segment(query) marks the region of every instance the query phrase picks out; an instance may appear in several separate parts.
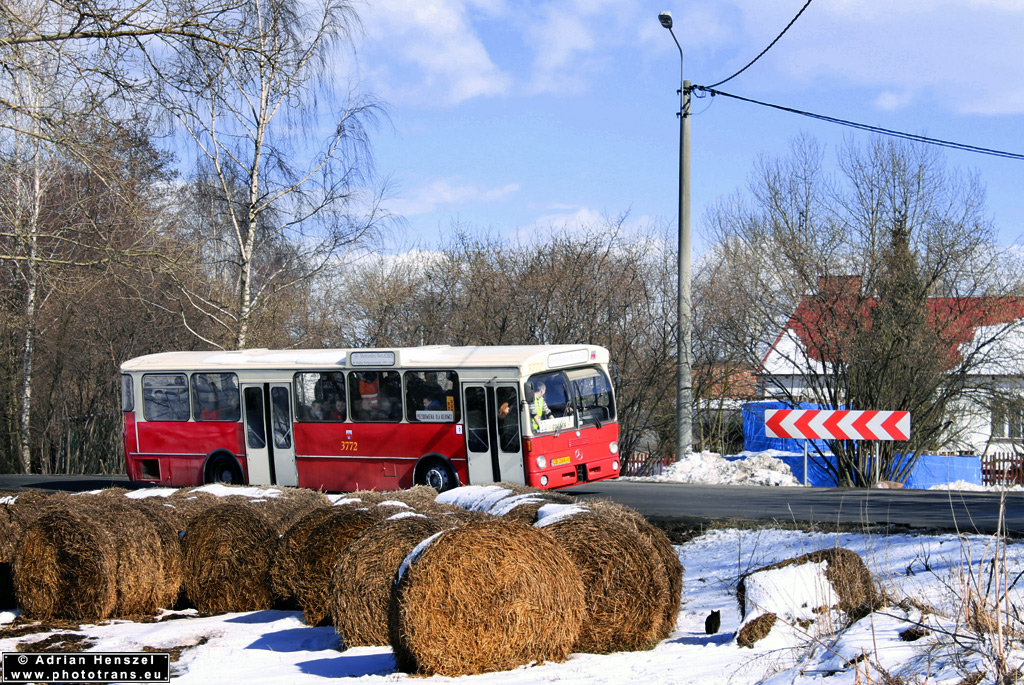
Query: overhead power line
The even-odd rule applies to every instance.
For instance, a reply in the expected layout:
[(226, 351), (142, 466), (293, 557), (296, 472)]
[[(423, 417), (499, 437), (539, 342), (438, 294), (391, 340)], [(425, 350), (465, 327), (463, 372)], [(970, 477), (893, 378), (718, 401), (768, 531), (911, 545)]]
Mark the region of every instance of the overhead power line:
[(777, 37), (760, 53), (746, 65), (738, 71), (730, 76), (709, 86), (709, 88), (714, 88), (727, 82), (738, 76), (746, 70), (756, 62), (773, 47), (794, 24), (811, 3), (812, 0), (807, 0), (803, 6)]
[(774, 109), (856, 129), (884, 135), (947, 148), (1016, 160), (1024, 160), (1024, 154), (1010, 152), (928, 137), (923, 135), (898, 131), (814, 113), (756, 100), (721, 91), (715, 90), (713, 86), (699, 86), (692, 86), (693, 90), (710, 94), (714, 96), (721, 96)]

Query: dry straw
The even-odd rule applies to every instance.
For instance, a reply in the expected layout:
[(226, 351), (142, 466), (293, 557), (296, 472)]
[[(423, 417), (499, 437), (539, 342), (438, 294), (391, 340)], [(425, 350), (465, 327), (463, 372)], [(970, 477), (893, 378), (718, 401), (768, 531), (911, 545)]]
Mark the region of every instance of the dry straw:
[(388, 645), (388, 601), (395, 574), (404, 558), (424, 539), (455, 524), (450, 518), (429, 518), (415, 513), (387, 519), (371, 526), (351, 542), (338, 557), (329, 588), (332, 620), (336, 630), (341, 636), (345, 647)]
[(672, 543), (662, 530), (648, 522), (644, 517), (634, 510), (619, 504), (606, 500), (586, 500), (586, 506), (593, 512), (623, 524), (635, 531), (650, 543), (661, 562), (668, 584), (668, 594), (662, 622), (657, 633), (659, 639), (666, 639), (675, 628), (681, 604), (684, 581), (684, 568)]
[(298, 557), (313, 529), (333, 511), (331, 507), (312, 509), (296, 521), (280, 538), (271, 564), (270, 573), (271, 585), (276, 599), (288, 606), (297, 606), (295, 600), (297, 596), (299, 575)]
[(199, 611), (212, 614), (239, 611), (251, 611), (272, 608), (273, 598), (269, 576), (269, 570), (277, 542), (277, 535), (262, 515), (248, 506), (234, 503), (228, 503), (211, 507), (195, 517), (187, 528), (182, 541), (184, 557), (185, 590), (188, 598)]
[(18, 545), (15, 563), (15, 585), (19, 604), (26, 618), (43, 620), (50, 619), (97, 620), (108, 618), (113, 615), (117, 603), (116, 574), (117, 562), (112, 549), (112, 541), (101, 527), (84, 514), (64, 509), (49, 511), (27, 526)]
[(329, 586), (337, 560), (347, 545), (365, 530), (382, 519), (381, 513), (363, 509), (353, 509), (346, 507), (332, 507), (329, 514), (313, 527), (296, 557), (298, 574), (297, 595), (306, 623), (313, 626), (327, 624), (330, 618), (330, 605)]
[(11, 609), (17, 606), (13, 577), (13, 569), (18, 543), (25, 528), (52, 507), (48, 503), (50, 499), (47, 493), (41, 490), (0, 492), (0, 609)]
[(473, 522), (440, 533), (415, 559), (407, 559), (401, 579), (393, 588), (389, 604), (389, 637), (399, 670), (426, 675), (457, 676), (507, 670), (536, 661), (564, 661), (576, 641), (584, 616), (583, 586), (572, 559), (546, 534), (522, 523), (494, 518)]
[[(260, 511), (280, 535), (284, 534), (294, 523), (311, 511), (329, 507), (331, 502), (322, 492), (306, 489), (282, 487), (278, 495), (252, 499), (250, 503), (252, 507)], [(241, 497), (229, 496), (228, 501), (242, 500)]]
[(647, 540), (623, 524), (589, 512), (584, 512), (561, 517), (551, 517), (555, 522), (548, 524), (544, 518), (536, 525), (555, 540), (575, 562), (584, 585), (587, 613), (574, 651), (601, 653), (649, 649), (657, 642), (664, 619), (668, 588), (663, 566)]
[(111, 546), (109, 550), (116, 562), (115, 583), (117, 600), (114, 611), (115, 616), (151, 615), (161, 606), (173, 606), (177, 593), (169, 598), (164, 582), (163, 544), (153, 519), (121, 494), (112, 493), (106, 496), (87, 495), (70, 498), (68, 503), (71, 508), (87, 516), (104, 530)]

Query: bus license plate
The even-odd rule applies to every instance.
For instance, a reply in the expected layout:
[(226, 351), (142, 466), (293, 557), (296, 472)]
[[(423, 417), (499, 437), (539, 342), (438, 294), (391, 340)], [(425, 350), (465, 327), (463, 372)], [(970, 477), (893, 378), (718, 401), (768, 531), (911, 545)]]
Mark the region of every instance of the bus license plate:
[(552, 459), (551, 464), (553, 466), (558, 466), (570, 463), (571, 458), (568, 456)]

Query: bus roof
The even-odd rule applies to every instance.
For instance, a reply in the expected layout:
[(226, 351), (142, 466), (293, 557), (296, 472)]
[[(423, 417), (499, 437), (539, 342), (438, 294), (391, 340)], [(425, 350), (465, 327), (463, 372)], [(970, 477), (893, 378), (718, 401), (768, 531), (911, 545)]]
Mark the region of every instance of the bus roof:
[(252, 349), (233, 351), (199, 351), (158, 353), (130, 359), (121, 365), (122, 372), (193, 371), (226, 371), (234, 369), (322, 370), (364, 368), (416, 368), (425, 369), (464, 368), (518, 368), (523, 374), (580, 365), (609, 363), (609, 352), (601, 346), (583, 344), (577, 345), (466, 346), (454, 347), (445, 345), (416, 347), (348, 349), (286, 350)]

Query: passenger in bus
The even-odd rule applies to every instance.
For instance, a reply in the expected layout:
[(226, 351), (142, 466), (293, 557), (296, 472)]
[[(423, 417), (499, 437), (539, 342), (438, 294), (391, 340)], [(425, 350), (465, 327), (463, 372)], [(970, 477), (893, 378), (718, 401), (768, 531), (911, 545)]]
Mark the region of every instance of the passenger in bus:
[(344, 421), (345, 417), (345, 409), (344, 400), (337, 398), (334, 402), (329, 413), (328, 418), (334, 421)]
[(540, 381), (535, 381), (533, 385), (534, 400), (531, 406), (531, 421), (534, 432), (539, 429), (539, 421), (544, 419), (551, 418), (553, 414), (549, 408), (545, 399), (546, 389), (546, 384)]
[(320, 400), (314, 400), (311, 407), (310, 412), (310, 420), (315, 421), (321, 421), (324, 419), (324, 415), (321, 402)]
[(149, 420), (160, 421), (173, 420), (173, 413), (164, 390), (158, 388), (153, 392), (152, 399), (152, 404), (150, 405)]
[(359, 377), (359, 391), (361, 402), (365, 402), (369, 409), (377, 408), (379, 401), (379, 381), (375, 372), (364, 372)]
[(210, 387), (208, 391), (200, 391), (199, 396), (201, 407), (199, 419), (204, 421), (209, 420), (218, 420), (220, 416), (218, 393), (216, 384), (211, 382)]

